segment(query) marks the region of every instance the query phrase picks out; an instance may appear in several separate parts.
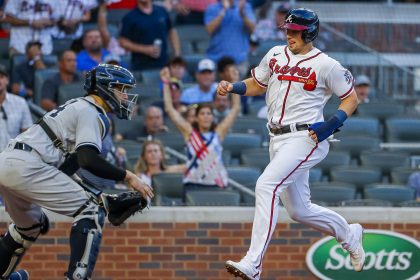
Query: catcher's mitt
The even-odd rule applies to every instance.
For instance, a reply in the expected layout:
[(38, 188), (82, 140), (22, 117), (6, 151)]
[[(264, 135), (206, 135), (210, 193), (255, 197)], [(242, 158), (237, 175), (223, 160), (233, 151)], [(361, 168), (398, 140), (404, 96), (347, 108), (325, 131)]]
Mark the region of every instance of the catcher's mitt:
[(119, 194), (112, 194), (112, 195), (104, 193), (101, 194), (102, 202), (103, 206), (108, 214), (108, 218), (109, 222), (115, 226), (119, 226), (120, 225), (131, 216), (149, 206), (149, 202), (146, 198), (142, 197), (140, 193), (136, 191), (130, 191), (126, 192), (123, 192)]

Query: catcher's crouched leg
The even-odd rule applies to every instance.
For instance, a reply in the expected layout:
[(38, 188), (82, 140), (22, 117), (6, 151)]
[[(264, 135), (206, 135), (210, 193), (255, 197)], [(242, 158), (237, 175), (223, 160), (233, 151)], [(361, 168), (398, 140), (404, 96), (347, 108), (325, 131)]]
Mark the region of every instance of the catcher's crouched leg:
[(10, 224), (8, 231), (5, 235), (0, 238), (0, 279), (9, 279), (16, 267), (19, 263), (26, 252), (36, 240), (40, 234), (47, 234), (49, 227), (49, 221), (47, 217), (43, 212), (41, 216), (40, 222), (30, 227), (26, 228), (17, 227), (15, 224)]
[(66, 275), (67, 279), (80, 280), (91, 279), (91, 277), (98, 255), (102, 237), (102, 228), (104, 224), (105, 214), (105, 210), (96, 203), (96, 201), (90, 200), (82, 207), (84, 208), (75, 218), (70, 235), (70, 241), (71, 253), (69, 266)]
[(134, 191), (130, 191), (126, 192), (123, 192), (119, 194), (115, 194), (111, 195), (110, 194), (102, 193), (101, 196), (103, 206), (108, 214), (108, 218), (109, 222), (115, 226), (119, 226), (120, 225), (131, 216), (149, 206), (150, 202), (149, 200), (141, 196), (140, 192)]

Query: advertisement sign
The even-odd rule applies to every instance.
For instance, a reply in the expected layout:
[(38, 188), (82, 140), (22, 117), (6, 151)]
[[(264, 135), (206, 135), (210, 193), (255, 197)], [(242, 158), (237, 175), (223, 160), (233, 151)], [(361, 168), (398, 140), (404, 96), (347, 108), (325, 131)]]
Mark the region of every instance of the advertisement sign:
[(363, 246), (366, 254), (366, 259), (364, 268), (362, 272), (355, 272), (351, 264), (349, 255), (333, 237), (326, 237), (316, 242), (308, 251), (306, 257), (306, 262), (309, 269), (313, 273), (319, 278), (325, 280), (344, 280), (348, 279), (367, 280), (379, 279), (384, 280), (416, 280), (420, 279), (420, 242), (408, 236), (390, 231), (378, 230), (364, 230)]

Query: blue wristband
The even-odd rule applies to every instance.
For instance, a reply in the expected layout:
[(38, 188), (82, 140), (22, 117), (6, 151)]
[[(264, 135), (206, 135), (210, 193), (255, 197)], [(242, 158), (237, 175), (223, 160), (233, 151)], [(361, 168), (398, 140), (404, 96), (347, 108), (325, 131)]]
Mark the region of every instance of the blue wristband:
[(341, 126), (344, 122), (348, 117), (346, 113), (342, 110), (338, 109), (334, 116), (332, 117), (336, 117), (339, 121)]
[(232, 93), (233, 93), (241, 95), (245, 95), (245, 94), (247, 90), (246, 84), (245, 83), (241, 81), (242, 82), (239, 82), (233, 83), (233, 89), (229, 92)]
[(339, 109), (336, 113), (334, 113), (336, 114), (326, 121), (322, 122), (318, 122), (313, 124), (308, 128), (316, 133), (319, 142), (323, 141), (335, 132), (339, 131), (338, 128), (342, 126), (344, 121), (346, 120), (348, 116), (347, 115), (344, 111)]

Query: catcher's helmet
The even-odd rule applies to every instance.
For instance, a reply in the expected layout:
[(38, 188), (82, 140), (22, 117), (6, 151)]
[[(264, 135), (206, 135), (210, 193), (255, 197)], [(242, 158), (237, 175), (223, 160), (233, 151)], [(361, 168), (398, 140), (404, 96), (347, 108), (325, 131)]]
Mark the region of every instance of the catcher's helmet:
[(102, 98), (116, 115), (119, 119), (131, 119), (131, 118), (138, 96), (137, 94), (129, 94), (128, 91), (135, 87), (135, 79), (132, 73), (128, 70), (119, 66), (108, 64), (100, 64), (86, 73), (84, 88), (87, 92), (96, 94)]
[(302, 31), (302, 39), (307, 43), (313, 41), (317, 37), (319, 29), (319, 20), (317, 14), (311, 10), (302, 8), (297, 8), (295, 9), (291, 9), (287, 14), (284, 22), (280, 27), (284, 29), (288, 29)]

